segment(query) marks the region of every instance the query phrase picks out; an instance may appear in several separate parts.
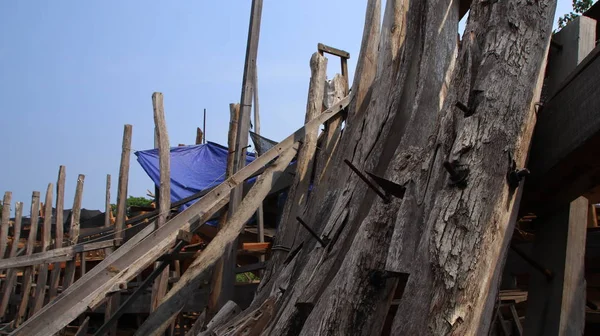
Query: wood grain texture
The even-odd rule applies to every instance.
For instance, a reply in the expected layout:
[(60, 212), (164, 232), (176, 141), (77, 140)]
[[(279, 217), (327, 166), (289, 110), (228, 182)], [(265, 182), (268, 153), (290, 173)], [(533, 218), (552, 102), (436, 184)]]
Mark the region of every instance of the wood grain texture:
[[(65, 166), (60, 166), (57, 180), (56, 193), (55, 224), (56, 222), (55, 231), (55, 243), (54, 248), (59, 249), (63, 247), (64, 233), (64, 220), (63, 216), (64, 206), (64, 197), (66, 174), (66, 170)], [(51, 301), (57, 294), (59, 285), (61, 270), (59, 263), (55, 263), (50, 275), (48, 297), (48, 301)]]
[(9, 225), (11, 210), (11, 205), (12, 193), (8, 190), (4, 195), (2, 207), (2, 214), (0, 222), (0, 259), (4, 258), (6, 253), (8, 241), (8, 237)]
[[(26, 319), (29, 300), (31, 289), (32, 288), (33, 266), (24, 268), (22, 279), (21, 293), (23, 293), (21, 302), (20, 302), (14, 325), (17, 327)], [(25, 253), (27, 255), (33, 254), (33, 252), (37, 237), (37, 231), (39, 219), (40, 197), (40, 193), (35, 190), (32, 194), (30, 217), (31, 219), (30, 230)]]
[(127, 124), (124, 127), (121, 158), (118, 181), (117, 202), (115, 229), (115, 238), (120, 239), (124, 237), (123, 230), (126, 217), (127, 197), (130, 158), (132, 135), (132, 126)]
[[(11, 295), (14, 291), (16, 283), (17, 277), (17, 269), (9, 269), (6, 276), (5, 281), (3, 285), (2, 296), (0, 303), (0, 319), (3, 319), (5, 317)], [(15, 202), (15, 220), (13, 228), (13, 240), (11, 244), (11, 248), (9, 254), (9, 258), (13, 258), (17, 253), (19, 238), (21, 234), (22, 214), (23, 202)]]
[[(72, 209), (69, 233), (70, 245), (76, 245), (79, 239), (81, 207), (83, 194), (83, 188), (86, 175), (80, 174), (78, 176), (75, 194)], [(63, 291), (69, 287), (74, 282), (76, 266), (76, 257), (74, 254), (71, 260), (66, 263), (63, 281)]]
[[(41, 253), (45, 252), (49, 250), (51, 245), (51, 234), (53, 194), (53, 184), (50, 183), (47, 189), (44, 206), (44, 216), (41, 241)], [(41, 309), (44, 304), (46, 290), (46, 286), (48, 279), (48, 263), (44, 263), (39, 267), (34, 300), (30, 315), (31, 316)]]

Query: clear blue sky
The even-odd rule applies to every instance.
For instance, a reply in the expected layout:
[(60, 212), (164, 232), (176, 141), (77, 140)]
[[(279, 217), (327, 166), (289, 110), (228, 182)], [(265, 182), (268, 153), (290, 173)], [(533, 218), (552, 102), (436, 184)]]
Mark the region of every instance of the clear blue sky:
[[(0, 170), (0, 192), (13, 191), (13, 201), (25, 202), (24, 213), (28, 215), (31, 191), (42, 191), (42, 201), (48, 182), (55, 183), (59, 165), (66, 165), (66, 209), (72, 205), (77, 174), (86, 174), (83, 204), (85, 208), (103, 208), (106, 173), (113, 175), (112, 199), (115, 203), (123, 124), (133, 124), (133, 150), (153, 148), (152, 92), (158, 91), (164, 93), (166, 117), (171, 145), (194, 143), (196, 126), (202, 126), (202, 109), (208, 109), (207, 140), (226, 144), (229, 114), (228, 103), (239, 101), (251, 1), (13, 1), (0, 1), (0, 99), (2, 119), (0, 134), (2, 166)], [(264, 0), (258, 60), (262, 134), (279, 141), (303, 124), (309, 74), (308, 60), (319, 42), (346, 50), (352, 55), (349, 64), (351, 77), (360, 46), (366, 1), (322, 0)], [(129, 186), (129, 195), (141, 196), (154, 186), (140, 167), (132, 153)], [(558, 16), (570, 10), (571, 0), (559, 0)], [(329, 77), (339, 70), (339, 60), (330, 56)]]

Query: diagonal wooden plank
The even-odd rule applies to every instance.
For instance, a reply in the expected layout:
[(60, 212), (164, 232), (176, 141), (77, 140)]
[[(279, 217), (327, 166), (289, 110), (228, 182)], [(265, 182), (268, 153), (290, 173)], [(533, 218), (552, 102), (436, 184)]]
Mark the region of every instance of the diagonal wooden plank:
[[(82, 198), (85, 175), (81, 174), (78, 177), (77, 182), (73, 206), (72, 208), (71, 217), (69, 237), (70, 237), (70, 245), (76, 245), (79, 238), (80, 226), (79, 220), (80, 220)], [(77, 257), (73, 256), (72, 260), (68, 261), (65, 268), (65, 272), (63, 280), (63, 291), (67, 288), (73, 283), (75, 274), (76, 264), (76, 258)]]
[(226, 252), (231, 250), (232, 245), (243, 230), (245, 224), (253, 215), (268, 194), (271, 187), (282, 174), (296, 154), (298, 148), (294, 146), (284, 152), (273, 165), (266, 170), (264, 174), (260, 176), (255, 184), (242, 201), (238, 209), (231, 217), (217, 235), (188, 268), (179, 280), (167, 294), (156, 311), (152, 314), (136, 332), (136, 336), (153, 335), (158, 335), (165, 330), (166, 326), (165, 322), (175, 317), (185, 304), (191, 293), (196, 289), (203, 278), (207, 278), (208, 272)]
[[(88, 306), (94, 306), (103, 300), (106, 294), (116, 285), (123, 283), (132, 278), (167, 251), (175, 240), (180, 229), (189, 230), (204, 223), (195, 224), (206, 214), (208, 209), (228, 198), (231, 190), (270, 162), (303, 138), (305, 133), (312, 130), (336, 115), (348, 106), (351, 96), (347, 96), (334, 106), (315, 118), (282, 141), (277, 145), (209, 192), (197, 202), (166, 223), (163, 227), (157, 229), (151, 235), (135, 244), (128, 242), (95, 267), (72, 286), (56, 298), (54, 302), (47, 305), (37, 314), (14, 331), (13, 335), (41, 336), (57, 332), (86, 310)], [(139, 234), (131, 239), (138, 239)]]

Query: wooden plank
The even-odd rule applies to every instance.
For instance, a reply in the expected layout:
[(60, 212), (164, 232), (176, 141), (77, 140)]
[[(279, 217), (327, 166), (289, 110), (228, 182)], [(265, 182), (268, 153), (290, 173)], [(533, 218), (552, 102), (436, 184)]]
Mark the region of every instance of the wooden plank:
[(590, 202), (588, 213), (588, 228), (593, 227), (598, 227), (598, 220), (596, 208), (594, 204)]
[[(144, 230), (126, 242), (126, 246), (118, 249), (90, 271), (72, 287), (68, 289), (53, 302), (47, 305), (35, 316), (14, 332), (14, 336), (21, 335), (34, 336), (57, 332), (86, 310), (88, 306), (94, 306), (103, 300), (107, 292), (117, 284), (129, 280), (167, 251), (175, 240), (177, 234), (180, 229), (191, 230), (202, 224), (203, 218), (209, 218), (228, 201), (230, 191), (258, 171), (293, 145), (297, 141), (302, 139), (307, 131), (311, 131), (336, 115), (346, 107), (351, 99), (351, 95), (341, 100), (339, 104), (324, 112), (317, 118), (302, 127), (228, 179), (210, 191), (201, 199), (169, 221), (163, 227), (158, 229), (147, 239), (142, 234), (148, 235), (148, 231)], [(269, 171), (271, 165), (263, 171)]]
[[(253, 82), (254, 93), (253, 97), (254, 99), (253, 103), (254, 111), (254, 130), (256, 134), (260, 135), (260, 110), (258, 88), (258, 69), (256, 65), (254, 73), (254, 84)], [(263, 204), (261, 204), (258, 209), (256, 214), (257, 220), (258, 238), (257, 236), (258, 242), (264, 242), (264, 213)], [(261, 255), (259, 258), (260, 261), (265, 261), (265, 256)], [(257, 153), (257, 155), (262, 155), (262, 153)]]
[[(158, 144), (160, 182), (158, 196), (158, 203), (159, 213), (157, 219), (157, 224), (159, 228), (165, 224), (170, 213), (171, 196), (170, 191), (170, 150), (168, 134), (165, 118), (162, 93), (156, 92), (152, 95), (153, 110), (155, 126), (155, 133)], [(151, 312), (155, 310), (161, 300), (164, 296), (167, 290), (169, 274), (169, 268), (167, 265), (159, 277), (154, 282), (152, 288)], [(160, 263), (155, 263), (156, 268)]]
[(126, 215), (127, 188), (128, 186), (129, 169), (132, 135), (132, 126), (127, 124), (124, 127), (122, 147), (122, 152), (119, 173), (117, 203), (115, 230), (115, 239), (121, 239), (124, 237), (123, 232)]
[(203, 134), (202, 130), (198, 127), (197, 128), (197, 132), (196, 137), (195, 144), (198, 145), (203, 143)]
[[(70, 238), (70, 245), (76, 245), (79, 239), (81, 206), (82, 202), (82, 198), (85, 175), (79, 174), (77, 182), (73, 205), (71, 215), (70, 230), (69, 234)], [(63, 279), (63, 291), (69, 287), (74, 281), (76, 266), (75, 254), (69, 262), (67, 262)]]
[(37, 265), (47, 263), (56, 263), (73, 260), (73, 257), (78, 253), (92, 251), (107, 248), (115, 245), (115, 240), (105, 240), (91, 243), (84, 243), (65, 247), (58, 249), (54, 249), (42, 252), (0, 260), (0, 269), (4, 269), (17, 268)]
[(537, 219), (541, 224), (536, 232), (536, 238), (533, 251), (533, 259), (553, 271), (553, 279), (549, 282), (545, 276), (538, 272), (533, 272), (530, 276), (530, 280), (527, 309), (524, 330), (524, 335), (583, 335), (585, 320), (585, 304), (586, 298), (585, 291), (584, 264), (588, 202), (587, 198), (581, 197), (567, 205), (562, 207), (552, 214)]
[[(53, 194), (53, 184), (50, 183), (47, 189), (44, 206), (45, 207), (41, 243), (41, 253), (45, 252), (49, 250), (51, 245), (51, 234)], [(44, 304), (46, 290), (46, 286), (48, 278), (48, 263), (44, 263), (39, 267), (34, 300), (30, 315), (31, 316), (41, 309)]]
[(137, 330), (135, 335), (147, 335), (160, 329), (164, 322), (170, 319), (180, 311), (187, 298), (198, 286), (201, 281), (208, 276), (207, 271), (213, 267), (222, 255), (232, 249), (231, 245), (242, 231), (246, 222), (252, 216), (267, 194), (272, 184), (280, 176), (296, 154), (296, 148), (292, 147), (281, 154), (277, 161), (264, 172), (253, 187), (240, 204), (239, 210), (235, 212), (224, 227), (188, 268), (179, 280), (167, 294), (156, 311), (149, 316), (142, 326)]
[(8, 236), (10, 216), (10, 209), (12, 194), (9, 190), (4, 194), (3, 203), (1, 220), (0, 229), (0, 259), (3, 259), (6, 253), (7, 246), (8, 242)]
[(522, 209), (528, 212), (536, 212), (551, 211), (562, 204), (572, 201), (597, 185), (597, 177), (600, 173), (600, 156), (595, 154), (600, 145), (600, 75), (600, 46), (598, 46), (573, 71), (576, 75), (548, 102), (544, 106), (539, 112), (530, 154), (529, 169), (532, 175), (527, 179)]
[(342, 58), (349, 59), (351, 55), (347, 52), (343, 50), (335, 48), (325, 45), (319, 42), (317, 48), (320, 54), (323, 55), (323, 53), (328, 53)]
[[(17, 275), (17, 269), (9, 269), (3, 286), (2, 298), (0, 304), (0, 319), (4, 319), (9, 302), (10, 296), (14, 292), (14, 288), (16, 283)], [(9, 254), (9, 258), (13, 258), (17, 253), (17, 249), (19, 244), (19, 238), (21, 234), (22, 213), (23, 203), (21, 202), (16, 202), (15, 207), (15, 220), (13, 228), (13, 239), (10, 250)]]
[[(63, 217), (64, 203), (64, 195), (66, 175), (66, 170), (65, 166), (60, 166), (58, 175), (56, 193), (57, 191), (56, 200), (56, 211), (55, 220), (56, 224), (55, 231), (55, 249), (59, 249), (63, 247), (64, 231), (64, 221)], [(57, 295), (61, 271), (60, 263), (55, 263), (51, 272), (48, 296), (48, 300), (51, 301)]]
[[(26, 317), (29, 299), (32, 286), (33, 266), (28, 266), (23, 272), (21, 291), (22, 297), (15, 320), (15, 327), (17, 327), (24, 321)], [(26, 255), (31, 256), (35, 247), (39, 217), (40, 198), (40, 194), (38, 191), (34, 191), (32, 195), (30, 216), (31, 220), (29, 236), (27, 240)]]

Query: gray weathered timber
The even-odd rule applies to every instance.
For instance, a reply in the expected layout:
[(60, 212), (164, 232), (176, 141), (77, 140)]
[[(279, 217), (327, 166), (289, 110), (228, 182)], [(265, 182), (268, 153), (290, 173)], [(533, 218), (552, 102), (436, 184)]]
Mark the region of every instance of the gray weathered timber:
[[(488, 303), (496, 291), (497, 283), (494, 279), (494, 269), (506, 256), (506, 240), (511, 238), (513, 228), (509, 225), (516, 193), (508, 187), (506, 177), (509, 167), (509, 153), (519, 168), (524, 166), (535, 121), (535, 103), (539, 101), (543, 77), (543, 67), (547, 53), (556, 1), (548, 0), (532, 3), (511, 0), (493, 3), (473, 2), (453, 77), (435, 134), (431, 144), (411, 156), (429, 164), (411, 169), (405, 177), (410, 180), (402, 204), (396, 215), (394, 235), (391, 242), (386, 266), (388, 271), (403, 272), (410, 274), (394, 320), (392, 334), (471, 335), (488, 334), (493, 311)], [(460, 188), (451, 184), (443, 165), (446, 160), (469, 171), (466, 187)], [(458, 101), (469, 106), (475, 113), (468, 118), (455, 105)]]
[[(152, 97), (156, 139), (158, 143), (159, 163), (160, 181), (158, 197), (159, 197), (158, 203), (159, 211), (157, 222), (158, 227), (162, 227), (165, 224), (170, 213), (171, 202), (170, 175), (170, 150), (168, 134), (164, 112), (163, 97), (162, 93), (155, 92)], [(167, 290), (169, 274), (169, 267), (167, 266), (153, 284), (152, 289), (151, 311), (154, 311)], [(155, 267), (159, 265), (155, 262)]]
[[(384, 19), (388, 25), (399, 21), (404, 23), (404, 29), (396, 32), (406, 40), (401, 45), (400, 53), (405, 52), (406, 61), (398, 69), (406, 74), (403, 81), (382, 91), (373, 91), (371, 99), (378, 100), (386, 96), (392, 97), (387, 108), (398, 112), (395, 117), (397, 124), (393, 129), (401, 134), (401, 139), (394, 134), (390, 133), (386, 150), (381, 152), (379, 167), (388, 165), (389, 150), (394, 151), (398, 148), (383, 176), (403, 186), (410, 180), (404, 174), (412, 169), (421, 168), (424, 163), (419, 157), (418, 150), (428, 145), (427, 131), (431, 132), (444, 101), (449, 79), (457, 52), (456, 33), (458, 22), (458, 5), (451, 1), (432, 1), (425, 5), (407, 2), (388, 3)], [(318, 289), (310, 288), (300, 295), (299, 303), (314, 306), (307, 316), (300, 335), (322, 334), (365, 335), (380, 334), (399, 278), (385, 272), (387, 252), (394, 229), (394, 219), (403, 200), (395, 198), (388, 204), (377, 198), (361, 221), (356, 221), (355, 236), (349, 235), (336, 244), (351, 246), (345, 251), (340, 249), (341, 264), (334, 275)], [(424, 31), (420, 26), (437, 27), (434, 33)], [(381, 43), (394, 43), (384, 35)], [(277, 328), (271, 334), (277, 334)]]
[(54, 249), (42, 252), (0, 260), (0, 269), (6, 269), (32, 266), (47, 263), (57, 263), (72, 260), (77, 253), (85, 252), (97, 250), (114, 246), (115, 242), (112, 240), (106, 240), (90, 243), (84, 243), (65, 247), (58, 249)]
[[(60, 166), (57, 180), (56, 195), (55, 224), (56, 222), (55, 233), (55, 249), (59, 249), (63, 247), (64, 231), (63, 219), (64, 201), (64, 195), (66, 175), (66, 170), (65, 166)], [(61, 271), (60, 263), (54, 263), (50, 276), (49, 290), (48, 295), (48, 301), (50, 301), (57, 295)]]
[(273, 184), (283, 173), (297, 152), (297, 147), (293, 146), (283, 152), (272, 166), (268, 167), (242, 201), (237, 211), (233, 213), (228, 222), (211, 242), (193, 262), (179, 280), (166, 295), (157, 310), (149, 316), (142, 326), (136, 331), (136, 335), (147, 335), (159, 329), (168, 320), (181, 310), (187, 299), (198, 286), (201, 280), (208, 278), (208, 272), (237, 238), (242, 231), (246, 223), (266, 197)]
[[(52, 211), (53, 185), (51, 182), (47, 189), (44, 206), (44, 216), (41, 241), (41, 253), (45, 252), (50, 249), (51, 237)], [(30, 312), (30, 316), (31, 316), (41, 309), (44, 304), (46, 290), (46, 286), (48, 278), (48, 263), (43, 263), (38, 270), (38, 275), (33, 306)]]
[[(15, 327), (17, 327), (25, 320), (26, 316), (33, 279), (33, 266), (25, 268), (23, 272), (21, 289), (22, 297), (14, 323)], [(29, 236), (27, 242), (25, 254), (30, 255), (32, 254), (35, 246), (39, 219), (40, 199), (40, 193), (35, 190), (32, 194), (30, 217), (31, 219)]]
[(551, 270), (553, 274), (552, 280), (548, 281), (546, 277), (538, 272), (532, 272), (528, 296), (525, 329), (526, 335), (583, 335), (585, 323), (585, 313), (586, 289), (584, 275), (584, 262), (587, 225), (588, 200), (582, 196), (574, 201), (562, 207), (553, 213), (538, 219), (541, 223), (536, 231), (533, 252), (533, 259)]
[[(79, 173), (76, 188), (72, 210), (69, 235), (70, 241), (70, 245), (76, 245), (79, 239), (81, 208), (85, 175)], [(76, 256), (75, 255), (66, 263), (63, 281), (63, 291), (73, 283), (75, 275), (76, 265)]]
[[(311, 132), (307, 133), (301, 145), (298, 155), (296, 173), (294, 180), (288, 192), (287, 198), (280, 219), (274, 244), (289, 247), (293, 246), (299, 226), (296, 219), (306, 205), (309, 187), (311, 182), (317, 143), (318, 130), (316, 129)], [(311, 75), (309, 84), (305, 120), (307, 122), (318, 116), (322, 112), (325, 88), (327, 64), (327, 58), (315, 51), (310, 60)], [(278, 250), (273, 250), (272, 263), (275, 265), (280, 265), (287, 255), (284, 251)]]
[[(211, 282), (211, 290), (208, 301), (208, 315), (212, 316), (217, 313), (222, 306), (226, 303), (225, 298), (229, 295), (221, 295), (223, 288), (223, 275), (224, 265), (228, 265), (235, 262), (230, 255), (220, 259), (213, 268)], [(230, 111), (230, 119), (228, 135), (228, 148), (235, 148), (239, 118), (240, 108), (239, 104), (232, 104), (229, 105)], [(235, 153), (230, 149), (227, 158), (227, 165), (226, 167), (225, 178), (229, 178), (233, 174), (234, 168)], [(218, 228), (221, 229), (226, 225), (228, 217), (230, 217), (229, 211), (224, 211), (218, 221)]]
[(9, 190), (4, 195), (3, 201), (2, 214), (0, 226), (0, 259), (3, 259), (6, 253), (7, 246), (8, 240), (8, 234), (10, 217), (10, 213), (11, 213), (10, 209), (12, 194)]
[(132, 126), (127, 124), (124, 127), (122, 146), (122, 152), (119, 173), (117, 199), (116, 217), (115, 228), (115, 239), (122, 239), (124, 236), (123, 232), (126, 215), (126, 207), (129, 171), (130, 156), (132, 136)]
[[(9, 269), (7, 273), (5, 281), (3, 287), (2, 298), (0, 302), (0, 319), (4, 319), (7, 310), (11, 294), (14, 292), (14, 288), (16, 283), (17, 275), (17, 269)], [(15, 220), (13, 228), (13, 238), (9, 254), (9, 258), (12, 258), (16, 255), (18, 247), (19, 239), (21, 233), (22, 213), (23, 203), (21, 202), (15, 202)]]
[[(209, 192), (205, 196), (161, 227), (154, 231), (148, 239), (143, 239), (150, 233), (145, 229), (126, 242), (124, 246), (118, 249), (99, 264), (52, 302), (44, 307), (41, 311), (15, 331), (14, 335), (40, 336), (56, 332), (62, 328), (86, 310), (88, 306), (97, 306), (114, 286), (129, 280), (167, 251), (176, 238), (180, 229), (189, 230), (203, 224), (202, 220), (207, 220), (228, 201), (230, 191), (251, 176), (303, 138), (305, 133), (317, 127), (335, 116), (348, 106), (351, 96), (349, 95), (286, 138), (274, 147)], [(152, 230), (152, 225), (147, 228)]]
[[(379, 0), (369, 0), (366, 6), (365, 25), (363, 33), (363, 42), (356, 69), (352, 93), (353, 97), (347, 110), (348, 117), (346, 127), (342, 139), (334, 154), (333, 165), (329, 168), (324, 179), (327, 184), (328, 188), (319, 188), (311, 193), (308, 208), (320, 209), (317, 211), (310, 211), (302, 217), (312, 225), (316, 232), (321, 232), (330, 219), (333, 223), (339, 218), (343, 223), (349, 212), (341, 207), (347, 206), (351, 209), (359, 203), (355, 200), (352, 204), (348, 204), (352, 198), (366, 193), (366, 187), (354, 176), (350, 175), (349, 170), (339, 164), (350, 155), (357, 155), (356, 163), (362, 166), (367, 151), (360, 151), (356, 152), (358, 144), (364, 140), (368, 146), (372, 146), (372, 142), (376, 137), (375, 131), (371, 133), (368, 128), (363, 132), (363, 125), (368, 122), (365, 117), (365, 110), (370, 101), (370, 93), (375, 85), (380, 85), (382, 73), (377, 74), (377, 65), (379, 61), (380, 19), (381, 12)], [(316, 253), (311, 253), (315, 240), (307, 240), (304, 244), (299, 256), (295, 257), (293, 282), (297, 283), (298, 287), (290, 286), (294, 291), (301, 290), (312, 280), (312, 276), (297, 278), (306, 265), (307, 269), (316, 269), (313, 267), (309, 268), (309, 259), (314, 260)], [(279, 269), (282, 265), (275, 265), (272, 260), (268, 266), (260, 284), (258, 293), (250, 308), (257, 309), (271, 294), (272, 290), (277, 290), (277, 284), (282, 272), (272, 271)], [(295, 294), (290, 291), (286, 291), (282, 300), (288, 310), (295, 312), (295, 302), (288, 297)], [(283, 309), (279, 309), (270, 325), (283, 324), (280, 320)], [(315, 273), (315, 277), (327, 277), (328, 271)], [(386, 118), (376, 114), (372, 120), (386, 120)], [(350, 178), (349, 189), (342, 185)], [(383, 108), (376, 111), (382, 114), (388, 112)], [(336, 239), (335, 230), (329, 237)], [(354, 188), (359, 188), (358, 193), (354, 194)], [(378, 83), (374, 84), (376, 76)], [(287, 320), (293, 322), (293, 317)], [(364, 139), (360, 138), (364, 133)], [(397, 50), (392, 47), (391, 51)]]

